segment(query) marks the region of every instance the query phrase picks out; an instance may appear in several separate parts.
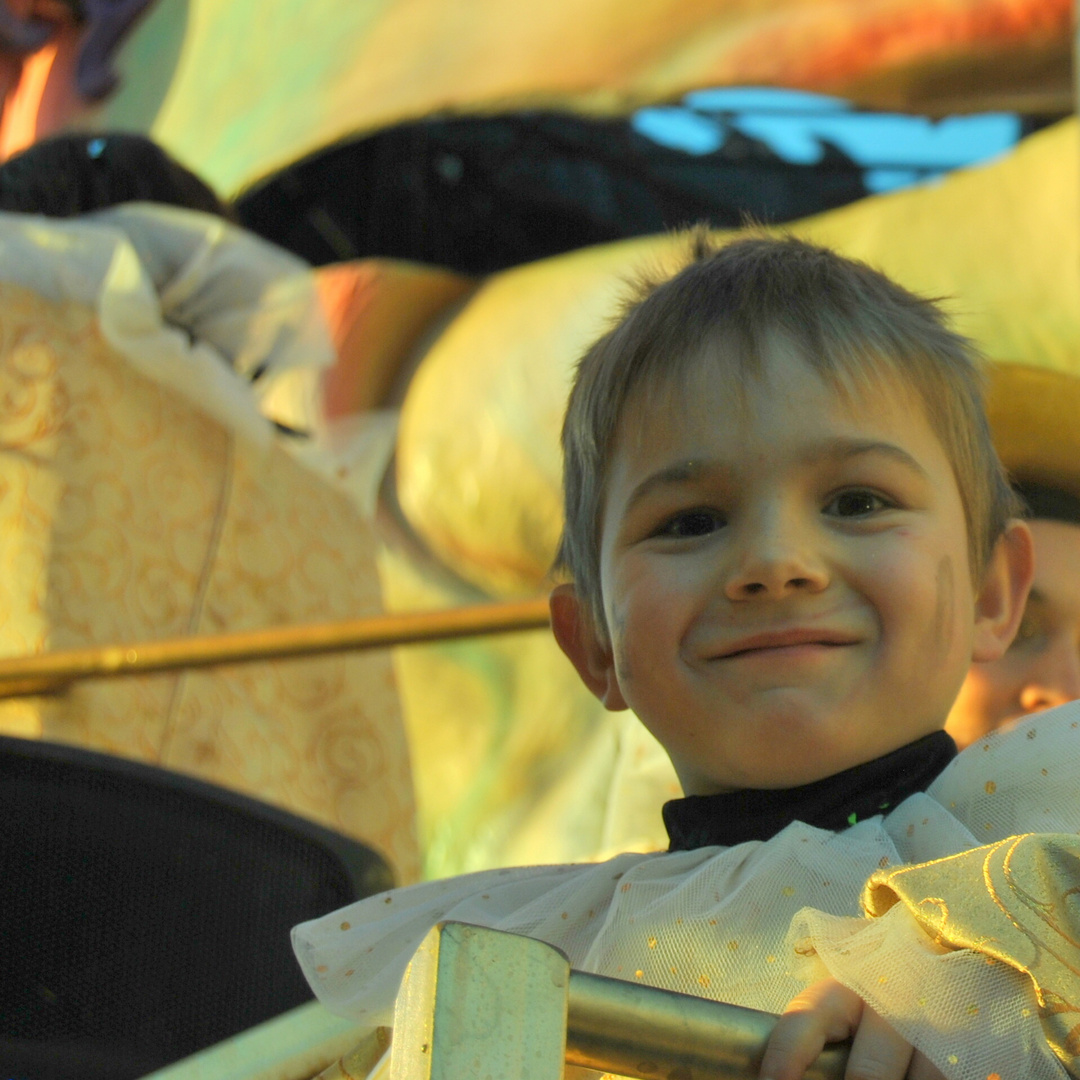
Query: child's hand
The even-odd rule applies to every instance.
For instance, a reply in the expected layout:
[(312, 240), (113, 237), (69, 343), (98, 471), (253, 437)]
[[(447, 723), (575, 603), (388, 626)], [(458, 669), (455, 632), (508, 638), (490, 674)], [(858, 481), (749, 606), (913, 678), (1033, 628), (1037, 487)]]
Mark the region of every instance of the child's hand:
[(927, 1058), (917, 1052), (856, 994), (833, 979), (824, 979), (810, 986), (790, 1002), (769, 1039), (760, 1073), (761, 1080), (800, 1080), (826, 1044), (854, 1036), (845, 1074), (847, 1080), (945, 1080), (944, 1076)]

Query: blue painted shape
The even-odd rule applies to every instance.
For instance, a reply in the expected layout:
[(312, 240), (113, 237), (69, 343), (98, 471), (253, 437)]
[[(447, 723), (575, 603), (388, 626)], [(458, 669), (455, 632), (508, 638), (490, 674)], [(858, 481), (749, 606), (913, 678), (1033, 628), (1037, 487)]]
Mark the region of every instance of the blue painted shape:
[(706, 89), (692, 92), (684, 97), (683, 102), (686, 107), (704, 112), (736, 112), (751, 111), (793, 113), (817, 113), (848, 110), (852, 107), (843, 99), (802, 91), (764, 87), (731, 87)]
[(631, 117), (634, 130), (659, 144), (697, 155), (708, 154), (720, 149), (726, 139), (726, 132), (722, 123), (688, 110), (675, 107), (654, 107), (640, 110)]

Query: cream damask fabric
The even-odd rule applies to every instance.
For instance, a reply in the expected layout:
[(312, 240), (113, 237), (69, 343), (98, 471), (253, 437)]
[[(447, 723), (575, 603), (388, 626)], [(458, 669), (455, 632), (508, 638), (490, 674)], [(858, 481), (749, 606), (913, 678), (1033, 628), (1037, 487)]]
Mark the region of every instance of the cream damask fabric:
[[(195, 402), (200, 392), (196, 377), (184, 396), (138, 369), (104, 338), (97, 312), (72, 301), (53, 302), (17, 285), (0, 282), (0, 651), (9, 654), (356, 617), (381, 610), (373, 535), (353, 506), (273, 443), (245, 438)], [(0, 732), (70, 742), (174, 768), (278, 804), (363, 840), (387, 855), (400, 881), (416, 880), (418, 864), (410, 767), (390, 658), (380, 652), (81, 684), (61, 696), (0, 701)]]

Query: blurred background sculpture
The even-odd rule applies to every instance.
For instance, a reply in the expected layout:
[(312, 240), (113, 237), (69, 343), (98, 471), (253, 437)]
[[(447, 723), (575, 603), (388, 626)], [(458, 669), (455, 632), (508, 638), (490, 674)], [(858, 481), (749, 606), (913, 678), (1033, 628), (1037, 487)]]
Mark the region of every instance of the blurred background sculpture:
[[(984, 0), (853, 3), (827, 12), (806, 0), (764, 0), (748, 6), (657, 4), (630, 14), (620, 4), (550, 5), (523, 18), (486, 3), (462, 9), (433, 1), (379, 8), (282, 0), (254, 9), (220, 0), (159, 0), (138, 12), (117, 6), (106, 34), (101, 11), (26, 2), (7, 54), (12, 83), (0, 119), (0, 147), (37, 146), (5, 167), (11, 174), (69, 146), (89, 184), (125, 146), (110, 130), (146, 132), (167, 148), (175, 178), (189, 166), (234, 204), (244, 225), (322, 265), (311, 280), (333, 361), (318, 383), (293, 376), (259, 398), (279, 424), (318, 433), (285, 445), (377, 523), (380, 604), (394, 610), (449, 606), (542, 591), (558, 531), (556, 434), (569, 362), (604, 320), (624, 278), (642, 261), (663, 260), (668, 242), (649, 235), (694, 218), (730, 229), (747, 211), (768, 222), (805, 218), (794, 230), (874, 262), (912, 288), (954, 297), (959, 322), (1007, 373), (1031, 368), (1071, 387), (1077, 330), (1074, 129), (1048, 126), (1071, 111), (1070, 4)], [(579, 779), (584, 771), (639, 790), (641, 810), (673, 791), (671, 778), (617, 717), (604, 717), (578, 690), (545, 634), (400, 650), (394, 662), (416, 783), (426, 873), (436, 874), (512, 861), (579, 857), (651, 830), (617, 798)], [(879, 116), (877, 144), (852, 141), (851, 129), (875, 118), (834, 98), (778, 95), (783, 87), (849, 97), (862, 109), (995, 114), (999, 133), (965, 156), (956, 120), (912, 120), (934, 152), (896, 156), (901, 137)], [(115, 82), (105, 95), (87, 94), (72, 74), (89, 43), (109, 39)], [(1037, 391), (1032, 420), (1003, 453), (1015, 465), (1049, 444), (1042, 405), (1059, 392)], [(1004, 161), (920, 187), (889, 193), (1024, 138)], [(723, 90), (740, 84), (768, 84), (773, 93)], [(57, 143), (47, 138), (64, 127), (87, 132)], [(1013, 415), (1019, 399), (1005, 388), (998, 397)]]
[[(335, 0), (147, 0), (127, 3), (7, 0), (0, 5), (0, 210), (0, 272), (0, 515), (5, 653), (519, 598), (544, 591), (560, 528), (558, 434), (571, 363), (608, 320), (627, 276), (672, 257), (668, 228), (698, 220), (733, 234), (748, 214), (877, 265), (911, 289), (941, 297), (990, 359), (990, 412), (999, 451), (1020, 484), (1080, 499), (1080, 219), (1070, 0), (796, 0), (545, 3), (525, 11), (491, 0), (360, 4)], [(383, 853), (401, 881), (511, 863), (567, 860), (663, 840), (659, 803), (679, 793), (670, 766), (637, 724), (599, 710), (544, 632), (397, 649), (392, 656), (328, 659), (82, 686), (61, 697), (0, 701), (0, 731), (137, 757), (260, 798), (368, 843)], [(1076, 623), (1048, 581), (1008, 662), (1067, 654)], [(971, 739), (1034, 706), (1024, 677), (986, 672)], [(1076, 521), (1031, 499), (1045, 573)], [(1067, 671), (1047, 694), (1080, 693)]]

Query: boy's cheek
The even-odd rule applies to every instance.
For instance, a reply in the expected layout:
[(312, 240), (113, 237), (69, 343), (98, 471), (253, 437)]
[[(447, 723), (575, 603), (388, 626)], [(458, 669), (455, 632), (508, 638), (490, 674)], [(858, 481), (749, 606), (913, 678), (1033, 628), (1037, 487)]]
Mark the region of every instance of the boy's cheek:
[(928, 648), (932, 654), (949, 654), (956, 635), (956, 584), (955, 569), (952, 558), (948, 555), (944, 555), (938, 564), (935, 580), (934, 612), (927, 638)]
[(632, 644), (627, 637), (627, 620), (625, 611), (618, 609), (611, 613), (611, 631), (612, 655), (616, 676), (621, 686), (625, 689), (633, 680)]

